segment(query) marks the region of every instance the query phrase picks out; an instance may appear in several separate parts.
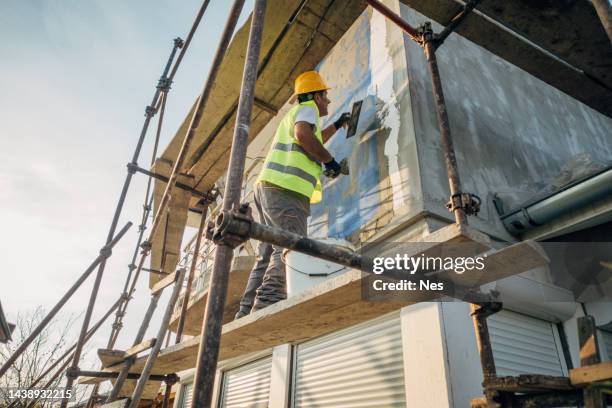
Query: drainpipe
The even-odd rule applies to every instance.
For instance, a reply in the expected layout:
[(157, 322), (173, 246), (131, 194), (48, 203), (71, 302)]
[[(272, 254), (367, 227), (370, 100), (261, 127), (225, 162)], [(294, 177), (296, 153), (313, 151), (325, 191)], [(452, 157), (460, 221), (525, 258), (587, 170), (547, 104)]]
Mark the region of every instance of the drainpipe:
[(591, 203), (612, 195), (612, 165), (606, 169), (580, 182), (575, 183), (559, 191), (509, 212), (510, 213), (500, 216), (505, 227), (513, 236), (518, 236), (535, 227), (546, 224), (559, 217), (569, 212)]

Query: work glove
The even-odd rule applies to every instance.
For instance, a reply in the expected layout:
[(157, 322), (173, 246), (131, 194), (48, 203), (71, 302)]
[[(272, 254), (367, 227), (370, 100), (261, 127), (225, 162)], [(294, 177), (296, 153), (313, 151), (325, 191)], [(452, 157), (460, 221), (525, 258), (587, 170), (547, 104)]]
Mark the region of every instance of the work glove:
[(343, 112), (340, 116), (334, 123), (336, 130), (340, 129), (341, 127), (345, 125), (349, 122), (351, 118), (351, 114), (347, 112)]
[(325, 167), (325, 171), (324, 172), (325, 176), (332, 179), (338, 177), (341, 173), (341, 166), (333, 157), (332, 160), (326, 163), (324, 163)]

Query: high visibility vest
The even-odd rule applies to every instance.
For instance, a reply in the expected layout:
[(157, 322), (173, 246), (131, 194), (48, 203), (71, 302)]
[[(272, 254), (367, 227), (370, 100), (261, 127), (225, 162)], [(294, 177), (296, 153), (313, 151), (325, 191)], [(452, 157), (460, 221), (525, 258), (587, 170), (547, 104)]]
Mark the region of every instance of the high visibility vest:
[(285, 115), (277, 129), (271, 148), (268, 153), (261, 172), (256, 182), (264, 181), (301, 194), (309, 198), (311, 203), (316, 203), (322, 200), (322, 188), (319, 180), (322, 171), (321, 164), (302, 148), (295, 136), (294, 131), (295, 119), (300, 109), (309, 106), (315, 109), (316, 117), (315, 135), (319, 142), (323, 143), (319, 120), (319, 111), (313, 100), (296, 105)]

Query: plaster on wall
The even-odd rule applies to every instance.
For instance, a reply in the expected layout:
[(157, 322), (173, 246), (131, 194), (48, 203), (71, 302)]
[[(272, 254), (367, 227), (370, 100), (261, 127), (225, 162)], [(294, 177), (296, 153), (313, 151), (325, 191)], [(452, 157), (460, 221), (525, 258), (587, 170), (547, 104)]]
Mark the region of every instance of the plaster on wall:
[(332, 102), (329, 116), (323, 119), (323, 129), (342, 112), (350, 111), (354, 101), (364, 100), (355, 137), (345, 139), (346, 132), (343, 128), (328, 142), (327, 147), (338, 160), (348, 158), (351, 174), (334, 180), (323, 179), (324, 197), (321, 203), (312, 207), (309, 234), (314, 237), (328, 237), (346, 238), (355, 243), (366, 240), (400, 214), (420, 212), (420, 188), (409, 96), (408, 92), (406, 62), (401, 34), (391, 29), (390, 23), (382, 16), (368, 8), (320, 64), (318, 68), (332, 89), (328, 93)]
[[(612, 120), (460, 36), (452, 34), (438, 50), (437, 55), (461, 180), (465, 191), (475, 193), (483, 199), (482, 210), (478, 217), (472, 217), (470, 222), (476, 227), (488, 233), (509, 239), (491, 203), (493, 193), (499, 193), (507, 207), (518, 205), (554, 183), (565, 164), (587, 154), (593, 162), (610, 163), (612, 159)], [(438, 127), (428, 71), (422, 48), (410, 41), (406, 41), (406, 49), (415, 128), (426, 209), (452, 220), (444, 206), (449, 197), (448, 184), (440, 147)], [(428, 19), (402, 4), (400, 13), (410, 24), (417, 26)], [(440, 31), (440, 26), (433, 23), (434, 31)]]

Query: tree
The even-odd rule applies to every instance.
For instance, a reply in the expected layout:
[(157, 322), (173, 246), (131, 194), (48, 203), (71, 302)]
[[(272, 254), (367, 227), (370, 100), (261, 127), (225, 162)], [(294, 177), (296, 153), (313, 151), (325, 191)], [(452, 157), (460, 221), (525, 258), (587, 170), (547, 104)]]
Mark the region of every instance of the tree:
[[(71, 341), (70, 331), (76, 319), (71, 317), (63, 322), (51, 322), (13, 364), (0, 381), (0, 407), (7, 407), (12, 401), (9, 394), (11, 390), (27, 390), (36, 380), (40, 380), (35, 388), (43, 388), (62, 365), (62, 361), (52, 370), (40, 378), (55, 362), (63, 356), (76, 340)], [(32, 311), (18, 314), (12, 342), (0, 345), (0, 364), (7, 360), (15, 350), (32, 332), (45, 316), (44, 309), (40, 306)], [(46, 389), (62, 387), (65, 377), (62, 372)], [(45, 399), (40, 399), (36, 406), (41, 408), (53, 406), (59, 400)], [(77, 386), (74, 391), (76, 396), (76, 401), (80, 401), (84, 396), (85, 388)], [(15, 400), (14, 408), (25, 408), (30, 401), (26, 399)], [(81, 359), (85, 356), (84, 352)]]

